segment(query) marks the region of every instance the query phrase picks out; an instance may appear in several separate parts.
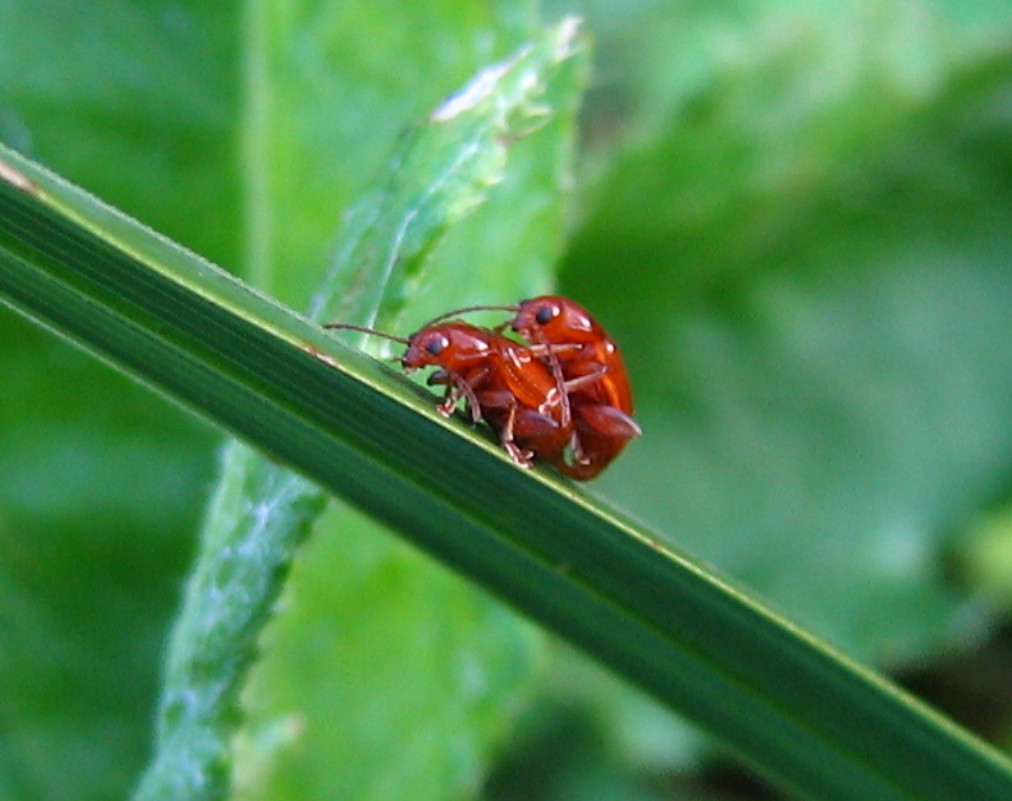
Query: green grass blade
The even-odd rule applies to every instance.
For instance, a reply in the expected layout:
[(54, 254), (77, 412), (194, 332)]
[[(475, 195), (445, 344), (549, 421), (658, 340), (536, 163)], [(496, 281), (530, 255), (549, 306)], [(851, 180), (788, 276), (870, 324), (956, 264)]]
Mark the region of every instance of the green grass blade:
[[(340, 208), (339, 182), (321, 181), (337, 152), (343, 162), (356, 159), (338, 128), (331, 131), (342, 144), (326, 154), (292, 153), (281, 144), (287, 192), (270, 196), (277, 226), (272, 289), (291, 299), (291, 267), (313, 275), (313, 313), (316, 318), (364, 322), (374, 319), (382, 329), (401, 332), (439, 312), (480, 299), (526, 297), (546, 289), (563, 232), (577, 108), (582, 91), (587, 51), (572, 22), (544, 31), (535, 18), (502, 20), (502, 9), (520, 7), (512, 0), (463, 16), (458, 8), (408, 12), (381, 24), (411, 37), (411, 46), (391, 53), (393, 74), (426, 72), (430, 86), (411, 93), (416, 98), (460, 78), (460, 65), (474, 62), (473, 91), (461, 90), (472, 100), (451, 116), (437, 97), (429, 109), (411, 112), (416, 124), (399, 135), (384, 169), (370, 181), (371, 189), (346, 212), (333, 265), (321, 287), (322, 259), (303, 258), (306, 208)], [(345, 503), (330, 504), (285, 591), (285, 613), (273, 621), (269, 646), (244, 680), (243, 719), (235, 744), (231, 781), (251, 799), (326, 797), (337, 786), (347, 798), (381, 795), (436, 800), (468, 793), (501, 748), (503, 735), (538, 676), (545, 636), (491, 599), (378, 529)], [(308, 38), (326, 45), (333, 30), (317, 15), (310, 31), (271, 26), (273, 61), (260, 80), (272, 82), (271, 97), (287, 99), (271, 115), (282, 144), (304, 119), (320, 117), (318, 98), (303, 98), (289, 71)], [(247, 490), (214, 507), (209, 526), (219, 517), (241, 521), (243, 508), (289, 503), (271, 492), (285, 469), (242, 445), (230, 446), (222, 481), (235, 484), (232, 469), (253, 477)], [(339, 76), (322, 76), (333, 96), (326, 108), (353, 110), (361, 130), (369, 129)], [(494, 40), (505, 58), (489, 66), (471, 45)], [(485, 684), (481, 692), (467, 692), (459, 667), (463, 658)], [(306, 722), (278, 736), (277, 718), (288, 719), (298, 709)], [(410, 658), (412, 693), (403, 694), (402, 658)], [(255, 167), (272, 163), (269, 145), (257, 154)], [(392, 319), (407, 296), (412, 302), (403, 319)], [(371, 657), (380, 649), (389, 656), (382, 666)], [(331, 227), (311, 239), (331, 242)], [(298, 225), (283, 222), (297, 209)], [(405, 753), (405, 759), (388, 760), (388, 753)]]
[[(199, 554), (172, 637), (159, 718), (157, 753), (136, 794), (137, 801), (172, 798), (221, 798), (227, 793), (231, 764), (231, 743), (239, 717), (237, 695), (255, 658), (258, 635), (271, 616), (295, 552), (324, 506), (326, 496), (318, 486), (265, 456), (235, 442), (226, 449), (217, 494), (206, 516)], [(313, 302), (313, 316), (374, 323), (378, 316), (388, 323), (407, 294), (404, 284), (419, 275), (426, 255), (447, 230), (479, 205), (503, 176), (509, 143), (552, 114), (540, 101), (552, 81), (577, 51), (576, 27), (568, 22), (500, 64), (482, 71), (468, 87), (437, 110), (429, 121), (407, 133), (375, 188), (351, 209), (336, 264)]]
[(894, 688), (799, 632), (689, 560), (660, 547), (651, 536), (549, 474), (520, 472), (493, 444), (456, 421), (440, 420), (430, 399), (379, 364), (331, 339), (311, 323), (258, 295), (224, 274), (4, 151), (0, 156), (0, 297), (238, 434), (394, 527), (413, 541), (694, 719), (754, 764), (801, 795), (820, 799), (994, 800), (1012, 798), (1012, 769), (1000, 756)]

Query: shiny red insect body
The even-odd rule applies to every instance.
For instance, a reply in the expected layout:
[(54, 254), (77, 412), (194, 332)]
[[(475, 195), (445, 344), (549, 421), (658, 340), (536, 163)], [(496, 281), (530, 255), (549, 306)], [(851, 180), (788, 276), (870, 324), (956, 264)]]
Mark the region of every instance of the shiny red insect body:
[(553, 463), (560, 461), (573, 433), (567, 397), (558, 376), (531, 350), (495, 331), (461, 322), (453, 321), (435, 325), (429, 325), (405, 339), (350, 325), (336, 324), (325, 327), (352, 329), (383, 336), (408, 345), (400, 363), (406, 371), (429, 367), (438, 368), (428, 379), (428, 384), (446, 386), (444, 401), (437, 407), (442, 414), (450, 416), (463, 398), (475, 423), (483, 418), (499, 436), (501, 443), (518, 465), (530, 466), (531, 458)]
[[(562, 296), (543, 296), (512, 306), (481, 306), (455, 310), (432, 321), (409, 338), (400, 338), (358, 326), (338, 324), (325, 327), (351, 329), (387, 337), (408, 346), (400, 361), (406, 372), (423, 367), (437, 367), (427, 383), (447, 387), (439, 411), (448, 416), (464, 399), (475, 422), (484, 419), (499, 436), (502, 444), (517, 464), (528, 467), (532, 459), (553, 464), (561, 473), (582, 481), (597, 476), (641, 430), (632, 417), (632, 398), (626, 369), (616, 344), (582, 306)], [(511, 311), (515, 317), (493, 330), (448, 318), (478, 309)], [(501, 334), (509, 326), (527, 342), (521, 344)]]
[(595, 477), (617, 456), (629, 441), (641, 434), (641, 429), (632, 417), (633, 403), (627, 371), (618, 348), (608, 334), (582, 306), (563, 296), (542, 296), (519, 303), (511, 327), (530, 344), (547, 348), (558, 363), (567, 388), (575, 431), (572, 463), (559, 464), (559, 469), (569, 476), (584, 480)]

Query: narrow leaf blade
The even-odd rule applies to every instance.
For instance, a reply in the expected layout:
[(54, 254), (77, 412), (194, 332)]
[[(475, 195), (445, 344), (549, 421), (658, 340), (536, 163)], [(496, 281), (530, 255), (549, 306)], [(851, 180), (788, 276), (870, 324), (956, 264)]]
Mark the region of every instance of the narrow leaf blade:
[[(7, 172), (28, 177), (29, 189), (0, 181), (0, 292), (7, 302), (52, 325), (234, 430), (402, 532), (405, 536), (682, 711), (796, 792), (818, 798), (946, 801), (954, 797), (999, 801), (1012, 795), (1012, 769), (1002, 757), (904, 694), (771, 614), (737, 590), (559, 479), (516, 469), (493, 444), (453, 421), (441, 421), (423, 395), (376, 363), (326, 337), (320, 330), (179, 250), (169, 264), (158, 256), (169, 245), (134, 227), (130, 253), (68, 219), (47, 200), (56, 182), (6, 153)], [(87, 201), (62, 188), (83, 209)]]

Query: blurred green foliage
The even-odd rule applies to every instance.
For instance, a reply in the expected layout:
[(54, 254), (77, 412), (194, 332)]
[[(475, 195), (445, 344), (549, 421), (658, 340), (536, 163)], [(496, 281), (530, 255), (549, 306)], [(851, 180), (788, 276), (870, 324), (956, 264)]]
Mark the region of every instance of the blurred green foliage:
[[(530, 194), (539, 161), (520, 154), (500, 194), (442, 246), (414, 319), (460, 302), (504, 302), (547, 285), (546, 262), (560, 255), (562, 290), (589, 305), (625, 347), (645, 434), (595, 487), (683, 547), (733, 574), (793, 617), (852, 653), (891, 666), (925, 663), (982, 639), (995, 621), (979, 589), (1012, 586), (1008, 525), (974, 530), (1012, 486), (1012, 8), (1004, 0), (720, 3), (628, 0), (605, 3), (547, 3), (546, 16), (566, 10), (589, 14), (597, 62), (584, 114), (584, 146), (564, 253), (552, 193)], [(0, 0), (0, 138), (158, 229), (302, 307), (330, 259), (341, 213), (383, 166), (400, 131), (475, 73), (525, 40), (539, 20), (532, 3), (302, 3), (92, 2)], [(8, 311), (0, 312), (0, 799), (122, 798), (145, 761), (162, 646), (214, 471), (215, 433)], [(244, 783), (297, 799), (343, 786), (342, 797), (381, 797), (386, 766), (397, 763), (400, 776), (383, 797), (441, 779), (445, 794), (475, 795), (488, 764), (470, 734), (480, 729), (516, 746), (495, 787), (497, 796), (551, 768), (544, 797), (663, 796), (628, 777), (686, 766), (692, 750), (673, 721), (578, 659), (558, 654), (504, 611), (400, 545), (335, 510), (296, 568), (289, 605), (250, 693), (258, 723), (244, 734)], [(459, 266), (483, 261), (495, 225), (495, 249), (513, 242), (519, 263), (494, 277)], [(548, 210), (537, 225), (518, 229), (514, 210), (538, 197)], [(476, 638), (507, 641), (492, 665), (472, 663)], [(340, 716), (357, 705), (374, 730), (341, 728)], [(525, 705), (529, 709), (519, 735), (506, 724)], [(460, 682), (436, 691), (454, 665)]]

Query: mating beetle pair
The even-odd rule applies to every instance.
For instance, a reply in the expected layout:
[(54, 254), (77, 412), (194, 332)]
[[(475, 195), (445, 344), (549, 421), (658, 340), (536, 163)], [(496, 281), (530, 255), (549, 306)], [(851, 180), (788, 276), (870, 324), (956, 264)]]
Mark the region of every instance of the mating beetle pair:
[[(406, 372), (428, 366), (437, 368), (427, 383), (446, 387), (444, 401), (436, 408), (447, 416), (464, 400), (475, 423), (483, 419), (495, 432), (515, 463), (526, 468), (534, 461), (551, 464), (567, 476), (584, 481), (597, 476), (641, 430), (632, 417), (632, 401), (626, 369), (615, 343), (582, 306), (562, 296), (543, 296), (512, 306), (478, 306), (458, 309), (432, 320), (410, 337), (403, 338), (348, 324), (330, 324), (327, 328), (356, 330), (382, 336), (407, 345), (401, 363)], [(471, 311), (508, 310), (514, 318), (493, 329), (448, 319)], [(503, 334), (509, 327), (525, 341), (520, 343)]]

